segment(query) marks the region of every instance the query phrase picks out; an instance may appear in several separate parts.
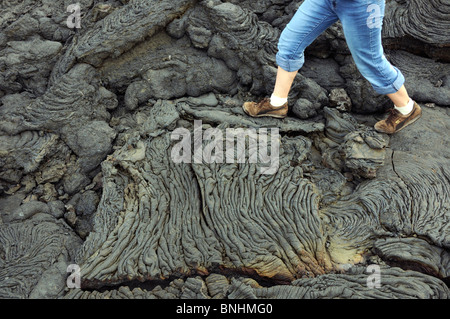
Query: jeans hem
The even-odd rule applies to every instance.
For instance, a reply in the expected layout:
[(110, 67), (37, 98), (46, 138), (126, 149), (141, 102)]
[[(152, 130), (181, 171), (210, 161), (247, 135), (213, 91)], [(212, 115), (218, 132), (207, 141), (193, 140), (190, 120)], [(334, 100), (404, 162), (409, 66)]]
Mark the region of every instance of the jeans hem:
[(276, 61), (277, 65), (287, 72), (291, 72), (298, 71), (303, 66), (304, 62), (304, 56), (300, 59), (296, 60), (288, 59), (281, 57), (279, 53), (277, 53), (276, 57)]
[(393, 83), (387, 86), (380, 87), (376, 87), (372, 85), (374, 89), (377, 93), (385, 95), (388, 94), (396, 93), (403, 85), (405, 83), (405, 79), (403, 75), (399, 70), (394, 67), (396, 69), (397, 73), (397, 77)]

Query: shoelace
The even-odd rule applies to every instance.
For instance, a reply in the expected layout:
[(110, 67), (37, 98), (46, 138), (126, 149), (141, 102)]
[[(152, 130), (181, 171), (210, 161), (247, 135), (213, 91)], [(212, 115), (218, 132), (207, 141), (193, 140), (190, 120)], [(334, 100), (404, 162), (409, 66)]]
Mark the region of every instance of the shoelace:
[(269, 97), (265, 97), (258, 103), (261, 105), (267, 102), (271, 103), (270, 102), (270, 98)]
[(385, 120), (388, 122), (394, 123), (399, 117), (400, 119), (400, 112), (395, 109), (396, 108), (392, 108), (387, 111), (390, 113), (387, 119)]

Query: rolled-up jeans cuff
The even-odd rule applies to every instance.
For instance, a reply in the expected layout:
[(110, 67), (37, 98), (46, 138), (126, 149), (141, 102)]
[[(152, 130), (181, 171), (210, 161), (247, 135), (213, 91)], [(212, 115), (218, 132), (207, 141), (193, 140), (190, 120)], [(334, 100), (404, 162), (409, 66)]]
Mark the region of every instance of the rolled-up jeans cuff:
[(276, 56), (276, 61), (277, 65), (287, 72), (291, 72), (298, 71), (303, 65), (305, 61), (303, 54), (300, 59), (295, 60), (289, 59), (287, 59), (281, 56), (278, 52)]
[(394, 68), (397, 72), (397, 77), (393, 83), (389, 85), (385, 86), (373, 86), (374, 90), (378, 93), (383, 95), (395, 93), (402, 87), (405, 82), (405, 79), (403, 74), (395, 67)]

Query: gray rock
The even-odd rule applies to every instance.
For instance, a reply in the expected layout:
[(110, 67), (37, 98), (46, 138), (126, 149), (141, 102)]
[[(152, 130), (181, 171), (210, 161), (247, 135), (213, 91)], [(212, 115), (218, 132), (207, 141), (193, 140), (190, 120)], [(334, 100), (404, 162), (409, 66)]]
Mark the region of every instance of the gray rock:
[(72, 128), (67, 130), (65, 133), (68, 145), (79, 158), (78, 159), (79, 165), (85, 173), (94, 169), (105, 159), (106, 155), (110, 153), (112, 149), (112, 142), (116, 136), (115, 132), (105, 121), (93, 121), (86, 124), (78, 126), (74, 134), (71, 133)]
[(75, 253), (81, 245), (81, 241), (65, 223), (56, 220), (48, 214), (37, 214), (33, 218), (17, 223), (0, 224), (1, 258), (2, 262), (0, 276), (0, 295), (4, 298), (51, 298), (62, 297), (65, 286), (64, 274), (60, 270), (65, 263), (66, 267), (71, 263)]
[(212, 37), (212, 32), (209, 30), (203, 27), (197, 27), (190, 25), (189, 25), (186, 30), (186, 31), (192, 42), (194, 47), (198, 48), (203, 49), (207, 48)]
[(315, 108), (313, 103), (306, 99), (302, 98), (298, 99), (297, 99), (291, 110), (294, 115), (301, 119), (307, 119), (313, 117), (317, 115), (317, 109)]
[(136, 81), (131, 83), (127, 88), (125, 94), (124, 100), (126, 108), (131, 111), (135, 110), (139, 105), (148, 101), (152, 97), (152, 93), (148, 81)]
[(38, 21), (29, 14), (24, 14), (17, 20), (12, 23), (4, 30), (5, 34), (9, 39), (14, 40), (25, 40), (29, 36), (33, 35), (36, 30), (38, 29), (39, 25)]
[(56, 299), (63, 296), (66, 285), (67, 272), (66, 272), (68, 264), (63, 261), (54, 264), (44, 271), (40, 279), (29, 295), (29, 299)]
[[(308, 78), (313, 80), (318, 83), (324, 88), (330, 91), (335, 88), (341, 88), (345, 86), (345, 79), (341, 76), (339, 72), (340, 66), (337, 61), (332, 58), (323, 59), (312, 56), (309, 53), (305, 59), (305, 63), (299, 72), (304, 76)], [(328, 54), (330, 54), (330, 49), (324, 51)]]
[[(222, 275), (212, 274), (205, 278), (197, 277), (184, 280), (178, 279), (171, 281), (167, 287), (158, 286), (154, 288), (145, 289), (137, 288), (131, 289), (127, 286), (122, 286), (117, 290), (112, 289), (104, 291), (73, 289), (64, 297), (68, 299), (151, 299), (157, 298), (168, 299), (178, 299), (186, 297), (192, 299), (205, 299), (216, 298), (232, 300), (265, 299), (327, 299), (334, 298), (357, 299), (365, 298), (382, 299), (444, 299), (448, 298), (450, 291), (442, 281), (427, 275), (412, 271), (405, 271), (399, 268), (379, 267), (382, 280), (380, 286), (368, 288), (370, 284), (377, 285), (370, 281), (371, 269), (363, 267), (356, 267), (347, 274), (329, 274), (316, 278), (307, 278), (296, 280), (290, 285), (276, 285), (268, 287), (263, 287), (254, 280), (247, 277), (228, 278)], [(259, 305), (259, 311), (274, 311), (266, 304)]]
[(87, 217), (91, 216), (96, 210), (97, 206), (99, 202), (99, 198), (97, 194), (93, 191), (90, 190), (83, 193), (82, 193), (75, 207), (77, 215)]
[[(46, 79), (49, 77), (52, 69), (52, 64), (56, 62), (57, 55), (62, 50), (62, 44), (54, 41), (42, 40), (38, 38), (34, 38), (26, 41), (8, 41), (6, 48), (0, 53), (0, 64), (7, 70), (3, 74), (0, 80), (0, 85), (9, 93), (14, 93), (26, 90), (40, 95), (45, 92), (47, 85)], [(34, 32), (38, 27), (31, 24), (29, 26), (31, 29), (25, 32)], [(26, 38), (26, 33), (19, 35), (19, 38)], [(23, 25), (28, 25), (25, 21)]]
[(210, 93), (197, 97), (191, 97), (185, 100), (190, 104), (196, 106), (202, 106), (213, 107), (218, 106), (219, 102), (214, 93)]
[(404, 269), (414, 270), (428, 274), (445, 280), (450, 277), (450, 270), (449, 266), (450, 260), (450, 254), (447, 250), (431, 245), (424, 240), (417, 238), (386, 238), (375, 241), (374, 249), (378, 255), (390, 265), (400, 267)]
[(110, 104), (118, 102), (106, 98), (103, 90), (98, 90), (100, 86), (96, 71), (93, 67), (85, 64), (78, 64), (73, 67), (69, 73), (62, 76), (56, 84), (52, 86), (41, 96), (35, 99), (26, 94), (21, 93), (19, 99), (7, 96), (2, 98), (3, 105), (0, 111), (0, 131), (10, 135), (15, 135), (28, 130), (43, 130), (60, 132), (64, 129), (69, 129), (65, 126), (78, 126), (89, 121), (100, 120), (109, 121), (110, 115), (107, 110), (114, 106)]
[(31, 201), (22, 204), (16, 209), (12, 209), (9, 213), (3, 214), (2, 218), (4, 222), (23, 221), (30, 218), (34, 215), (40, 213), (49, 213), (49, 208), (46, 203), (38, 201)]
[(417, 101), (423, 101), (432, 102), (442, 106), (450, 106), (450, 65), (443, 63), (439, 63), (431, 59), (415, 56), (410, 53), (402, 51), (389, 52), (389, 58), (402, 72), (405, 76), (406, 80), (405, 85), (410, 96)]
[(355, 131), (346, 135), (342, 147), (344, 155), (345, 166), (351, 170), (355, 175), (359, 175), (368, 178), (375, 178), (377, 169), (378, 169), (384, 165), (386, 156), (386, 148), (388, 145), (388, 140), (378, 133), (373, 130), (367, 131)]
[(54, 217), (56, 218), (60, 218), (63, 217), (65, 208), (64, 203), (60, 200), (56, 200), (48, 203), (47, 204), (49, 209), (49, 213)]
[(90, 181), (88, 177), (84, 174), (80, 172), (75, 172), (66, 176), (63, 180), (64, 191), (69, 194), (72, 195), (80, 191), (86, 186), (90, 183)]
[[(82, 11), (82, 29), (67, 29), (66, 1), (3, 1), (0, 30), (0, 298), (344, 298), (449, 298), (448, 281), (449, 217), (448, 122), (448, 48), (444, 5), (433, 11), (439, 0), (387, 1), (383, 37), (387, 57), (406, 75), (408, 93), (423, 106), (423, 118), (390, 138), (374, 132), (373, 124), (387, 115), (380, 113), (393, 104), (387, 97), (378, 95), (356, 68), (346, 44), (341, 23), (334, 24), (306, 49), (306, 64), (295, 79), (289, 98), (289, 115), (284, 119), (248, 117), (242, 109), (242, 102), (261, 98), (272, 92), (277, 68), (275, 57), (279, 35), (302, 1), (270, 0), (246, 0), (108, 1), (79, 0)], [(201, 130), (216, 133), (218, 143), (228, 128), (268, 133), (270, 150), (278, 170), (270, 175), (262, 162), (210, 162), (219, 144), (199, 137), (193, 120), (202, 120)], [(177, 163), (172, 153), (181, 140), (173, 139), (175, 130), (191, 140), (183, 146), (202, 147), (202, 160)], [(81, 267), (82, 289), (65, 289), (67, 264), (77, 264)], [(265, 149), (250, 134), (244, 143), (238, 143), (238, 156)], [(381, 287), (369, 289), (371, 274), (373, 268), (381, 270)], [(224, 138), (224, 146), (231, 145), (231, 138)]]
[(439, 2), (435, 0), (428, 1), (424, 0), (416, 0), (413, 6), (406, 3), (395, 1), (389, 1), (386, 6), (386, 10), (385, 19), (390, 22), (383, 28), (383, 34), (384, 44), (388, 47), (405, 50), (421, 55), (425, 54), (434, 59), (450, 62), (450, 54), (446, 48), (449, 44), (449, 39), (445, 35), (448, 30), (449, 24), (446, 16), (449, 12), (448, 7), (442, 7), (442, 10), (427, 10), (432, 7), (439, 7)]
[(347, 111), (347, 112), (351, 111), (352, 104), (351, 100), (344, 89), (341, 88), (331, 89), (329, 96), (330, 106), (332, 107), (336, 107), (338, 110), (343, 111)]

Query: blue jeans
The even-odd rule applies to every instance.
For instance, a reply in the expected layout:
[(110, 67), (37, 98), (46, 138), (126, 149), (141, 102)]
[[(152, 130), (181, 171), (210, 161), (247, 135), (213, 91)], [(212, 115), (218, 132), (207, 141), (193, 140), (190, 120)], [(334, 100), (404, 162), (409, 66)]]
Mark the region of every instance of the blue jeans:
[(278, 66), (289, 72), (297, 71), (304, 65), (304, 50), (309, 45), (324, 31), (336, 21), (341, 21), (345, 38), (353, 58), (361, 74), (369, 81), (376, 92), (380, 94), (389, 94), (397, 92), (404, 83), (405, 79), (402, 73), (395, 67), (391, 65), (384, 55), (381, 34), (382, 23), (384, 16), (385, 0), (305, 0), (299, 8), (280, 36), (276, 58)]

